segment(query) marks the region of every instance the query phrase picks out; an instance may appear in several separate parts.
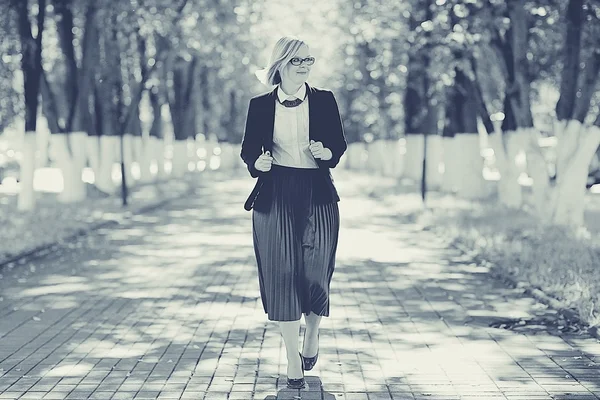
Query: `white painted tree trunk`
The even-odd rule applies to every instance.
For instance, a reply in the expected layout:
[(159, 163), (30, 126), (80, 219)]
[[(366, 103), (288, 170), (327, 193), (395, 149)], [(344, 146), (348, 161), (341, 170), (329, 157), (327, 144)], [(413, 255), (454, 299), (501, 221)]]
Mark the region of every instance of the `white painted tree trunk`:
[(220, 169), (231, 170), (235, 170), (238, 166), (238, 155), (235, 153), (238, 153), (238, 146), (231, 143), (224, 142), (220, 143), (221, 153), (221, 158)]
[(69, 203), (79, 202), (86, 198), (86, 186), (82, 179), (82, 173), (87, 161), (87, 150), (88, 136), (86, 132), (73, 132), (65, 134), (57, 133), (52, 134), (51, 141), (51, 152), (61, 171), (63, 179), (63, 189), (58, 198), (60, 202)]
[(195, 137), (190, 137), (187, 139), (186, 154), (187, 159), (186, 162), (186, 172), (191, 172), (196, 171), (197, 167), (197, 143)]
[(31, 211), (35, 208), (36, 198), (34, 187), (35, 158), (36, 152), (36, 132), (30, 131), (32, 132), (25, 132), (23, 137), (22, 158), (20, 161), (19, 186), (20, 188), (17, 205), (19, 211)]
[(383, 174), (384, 176), (398, 178), (402, 176), (404, 167), (404, 163), (406, 152), (406, 144), (405, 139), (400, 139), (398, 140), (388, 140), (384, 141), (384, 147)]
[(196, 135), (195, 144), (195, 148), (194, 161), (196, 164), (196, 171), (205, 171), (208, 167), (206, 143), (207, 142), (206, 137), (202, 134)]
[(424, 144), (424, 134), (410, 134), (406, 136), (406, 150), (404, 172), (404, 176), (415, 181), (420, 181), (422, 177), (422, 168)]
[[(35, 165), (36, 168), (43, 168), (49, 166), (49, 156), (50, 142), (52, 135), (49, 131), (47, 127), (47, 123), (41, 123), (47, 119), (38, 117), (36, 132), (36, 139), (37, 155)], [(40, 127), (40, 125), (44, 125), (44, 127)]]
[(384, 163), (386, 159), (385, 141), (381, 140), (376, 140), (371, 142), (366, 145), (368, 155), (367, 160), (365, 167), (366, 171), (375, 175), (382, 175), (384, 168)]
[(553, 192), (550, 187), (549, 182), (549, 172), (547, 163), (539, 145), (539, 133), (534, 129), (529, 129), (521, 133), (527, 136), (526, 146), (527, 168), (528, 173), (533, 181), (532, 187), (533, 203), (536, 215), (541, 219), (547, 221), (552, 213)]
[[(134, 149), (134, 136), (130, 134), (124, 134), (123, 139), (123, 159), (126, 178), (126, 182), (128, 187), (133, 187), (136, 182), (133, 173)], [(118, 162), (122, 161), (119, 157)], [(118, 149), (121, 149), (120, 144)], [(118, 155), (120, 158), (120, 151)]]
[(219, 161), (219, 169), (224, 170), (229, 169), (230, 165), (230, 158), (228, 152), (229, 151), (228, 144), (223, 142), (219, 142), (216, 148)]
[(443, 171), (444, 153), (443, 138), (439, 135), (428, 135), (427, 138), (426, 171), (426, 184), (429, 189), (438, 189), (442, 186), (443, 180)]
[(597, 149), (600, 144), (600, 128), (593, 126), (586, 126), (575, 120), (571, 120), (565, 123), (556, 124), (561, 131), (556, 132), (558, 139), (557, 148), (558, 152), (557, 177), (553, 205), (553, 216), (552, 221), (557, 224), (575, 227), (580, 227), (584, 225), (585, 188), (590, 164)]
[(172, 168), (171, 175), (178, 178), (183, 176), (187, 172), (188, 168), (188, 139), (184, 140), (174, 140), (173, 147), (173, 151)]
[(89, 165), (92, 170), (94, 174), (94, 183), (98, 182), (97, 181), (98, 172), (100, 169), (100, 142), (98, 136), (88, 136), (86, 144), (86, 150), (88, 157)]
[(152, 164), (155, 162), (153, 150), (152, 145), (151, 137), (145, 135), (140, 138), (140, 150), (139, 148), (140, 155), (138, 160), (140, 176), (140, 183), (148, 183), (154, 181), (154, 176), (151, 169)]
[(494, 152), (497, 167), (500, 174), (500, 179), (498, 183), (498, 198), (501, 204), (511, 208), (520, 208), (523, 201), (522, 189), (518, 181), (519, 173), (515, 164), (515, 158), (521, 146), (518, 144), (522, 142), (521, 137), (531, 135), (521, 128), (516, 131), (508, 131), (504, 133), (506, 140), (506, 149), (502, 139), (503, 135), (500, 130), (496, 131), (488, 136), (488, 141)]
[(204, 142), (204, 147), (206, 150), (206, 170), (214, 170), (218, 167), (219, 163), (218, 156), (215, 155), (215, 148), (219, 145), (215, 140), (209, 139)]
[(366, 147), (366, 143), (362, 142), (355, 142), (350, 144), (349, 143), (346, 153), (347, 160), (346, 163), (347, 168), (353, 170), (364, 170), (368, 157), (368, 153)]
[(448, 193), (455, 193), (458, 189), (461, 177), (460, 174), (460, 158), (461, 152), (458, 146), (458, 141), (456, 141), (454, 137), (442, 137), (443, 155), (444, 162), (443, 182), (442, 180), (441, 190)]
[(134, 178), (138, 183), (141, 179), (141, 168), (140, 164), (143, 157), (144, 149), (144, 140), (142, 136), (133, 136), (132, 145), (132, 173)]
[(106, 193), (113, 194), (116, 190), (116, 186), (112, 176), (114, 162), (118, 162), (117, 157), (119, 154), (119, 145), (120, 136), (100, 136), (99, 141), (88, 140), (88, 144), (90, 151), (90, 161), (94, 160), (91, 164), (94, 171), (95, 181), (95, 186), (100, 190)]
[(457, 195), (462, 198), (469, 199), (480, 199), (489, 195), (488, 185), (483, 177), (483, 161), (480, 148), (480, 139), (478, 134), (468, 133), (464, 133), (455, 135), (455, 140), (457, 143), (457, 148), (460, 149), (457, 155), (458, 159), (458, 166), (460, 177), (457, 189)]
[(156, 163), (155, 165), (156, 171), (155, 175), (157, 180), (163, 180), (167, 178), (168, 174), (165, 168), (165, 140), (161, 138), (154, 137), (150, 137), (150, 150), (152, 157)]

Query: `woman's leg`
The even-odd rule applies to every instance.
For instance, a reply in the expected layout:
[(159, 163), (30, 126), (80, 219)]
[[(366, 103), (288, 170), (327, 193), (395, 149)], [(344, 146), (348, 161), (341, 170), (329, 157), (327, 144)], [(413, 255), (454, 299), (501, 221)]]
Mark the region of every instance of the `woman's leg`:
[(298, 346), (300, 326), (300, 320), (295, 321), (280, 321), (279, 324), (282, 336), (285, 344), (288, 364), (287, 369), (287, 377), (290, 379), (299, 379), (303, 377), (302, 362), (299, 353), (299, 346)]
[(322, 317), (313, 313), (305, 314), (306, 328), (304, 339), (302, 355), (309, 358), (315, 356), (318, 352), (319, 346), (318, 339), (319, 327)]

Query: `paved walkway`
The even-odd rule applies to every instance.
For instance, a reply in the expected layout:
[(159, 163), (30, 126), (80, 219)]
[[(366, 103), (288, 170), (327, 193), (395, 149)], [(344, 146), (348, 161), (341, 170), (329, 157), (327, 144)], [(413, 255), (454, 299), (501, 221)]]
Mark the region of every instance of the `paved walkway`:
[(66, 247), (57, 253), (0, 271), (0, 399), (313, 399), (339, 400), (380, 399), (512, 399), (600, 399), (600, 366), (593, 361), (600, 355), (600, 345), (595, 339), (579, 336), (557, 336), (538, 329), (524, 329), (517, 332), (488, 327), (501, 318), (554, 318), (556, 313), (494, 280), (483, 270), (430, 234), (387, 214), (365, 188), (364, 182), (339, 171), (337, 183), (343, 199), (340, 204), (342, 219), (338, 264), (332, 283), (332, 316), (322, 321), (319, 364), (307, 374), (308, 387), (300, 392), (285, 389), (285, 356), (277, 325), (267, 321), (260, 302), (251, 242), (250, 214), (241, 207), (253, 182), (249, 177), (201, 185), (194, 196), (177, 201), (160, 210), (140, 216), (118, 228), (102, 230)]

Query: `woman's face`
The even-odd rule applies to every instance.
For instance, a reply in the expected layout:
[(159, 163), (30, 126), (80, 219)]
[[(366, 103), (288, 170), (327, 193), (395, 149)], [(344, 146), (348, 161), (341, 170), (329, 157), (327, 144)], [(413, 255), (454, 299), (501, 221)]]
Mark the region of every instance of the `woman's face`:
[[(304, 62), (297, 66), (293, 65), (289, 61), (286, 66), (281, 70), (281, 76), (282, 82), (288, 82), (296, 86), (300, 86), (305, 83), (308, 78), (310, 72), (311, 66)], [(302, 45), (294, 56), (296, 58), (304, 59), (310, 56), (309, 47), (305, 45)]]

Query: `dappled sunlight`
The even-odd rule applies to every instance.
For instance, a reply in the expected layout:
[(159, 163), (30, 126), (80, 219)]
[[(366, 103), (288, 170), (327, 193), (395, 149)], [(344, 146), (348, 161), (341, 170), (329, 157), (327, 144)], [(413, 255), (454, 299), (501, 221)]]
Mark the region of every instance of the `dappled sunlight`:
[(68, 283), (64, 284), (56, 283), (54, 284), (27, 289), (21, 291), (21, 297), (33, 297), (42, 295), (61, 294), (69, 294), (75, 292), (83, 292), (88, 291), (93, 289), (93, 286), (88, 284), (82, 283)]
[(65, 378), (72, 377), (84, 377), (93, 369), (94, 365), (87, 363), (81, 363), (75, 362), (71, 365), (66, 365), (60, 366), (56, 368), (50, 368), (46, 371), (44, 371), (44, 376), (49, 377)]
[[(114, 227), (97, 231), (84, 245), (69, 250), (71, 254), (47, 260), (47, 270), (34, 283), (22, 281), (3, 291), (9, 302), (0, 303), (0, 316), (24, 312), (40, 332), (47, 330), (82, 338), (58, 344), (54, 355), (63, 361), (54, 367), (28, 373), (49, 376), (81, 377), (106, 370), (122, 374), (125, 384), (145, 381), (149, 370), (157, 371), (156, 381), (175, 378), (204, 392), (209, 385), (230, 389), (232, 382), (259, 383), (265, 398), (285, 391), (286, 358), (277, 323), (268, 321), (262, 309), (252, 245), (250, 217), (234, 199), (243, 199), (246, 189), (219, 183), (204, 195), (196, 195)], [(514, 289), (487, 278), (487, 270), (416, 226), (385, 221), (384, 211), (374, 205), (377, 200), (356, 201), (342, 192), (346, 205), (331, 292), (331, 317), (323, 319), (320, 334), (320, 356), (314, 370), (306, 373), (308, 391), (324, 389), (323, 394), (356, 391), (419, 393), (430, 399), (470, 392), (475, 388), (501, 395), (501, 382), (513, 391), (530, 389), (538, 381), (524, 373), (523, 365), (561, 383), (568, 370), (592, 363), (591, 355), (569, 352), (569, 337), (549, 336), (529, 328), (517, 333), (489, 326), (511, 319), (533, 319), (549, 315), (551, 311)], [(25, 324), (0, 332), (13, 340), (24, 334)], [(565, 357), (569, 361), (546, 364), (549, 356)], [(19, 302), (27, 302), (16, 312), (8, 307)], [(594, 377), (582, 376), (578, 381), (592, 384)], [(590, 354), (600, 354), (598, 347), (589, 347)]]

